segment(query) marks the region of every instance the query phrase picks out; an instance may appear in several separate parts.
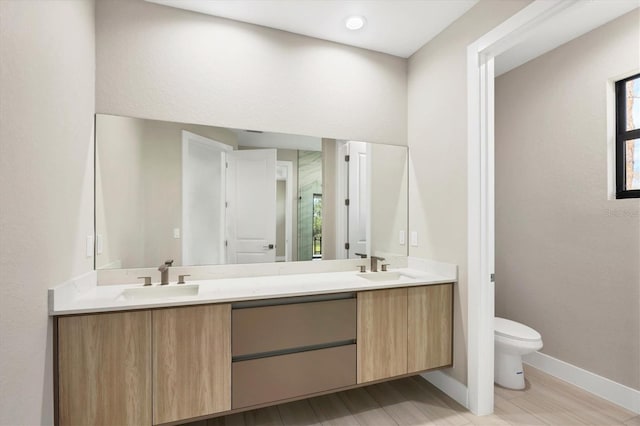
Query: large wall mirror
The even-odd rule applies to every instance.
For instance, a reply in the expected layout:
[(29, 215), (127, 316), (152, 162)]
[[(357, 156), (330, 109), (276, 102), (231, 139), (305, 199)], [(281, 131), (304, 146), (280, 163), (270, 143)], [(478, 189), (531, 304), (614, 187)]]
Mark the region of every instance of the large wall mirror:
[(175, 266), (345, 259), (358, 257), (359, 253), (387, 256), (407, 256), (408, 180), (406, 147), (363, 142), (205, 126), (98, 114), (96, 118), (96, 259), (96, 269), (156, 267), (171, 258)]

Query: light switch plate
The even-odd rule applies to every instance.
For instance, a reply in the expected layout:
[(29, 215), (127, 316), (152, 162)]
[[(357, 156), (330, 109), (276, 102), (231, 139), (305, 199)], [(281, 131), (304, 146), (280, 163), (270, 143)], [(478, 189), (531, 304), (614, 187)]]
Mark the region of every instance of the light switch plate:
[(418, 245), (418, 232), (416, 231), (412, 231), (411, 234), (411, 246), (417, 247)]
[(97, 234), (96, 237), (96, 252), (98, 255), (103, 253), (103, 235), (101, 234)]
[(93, 237), (92, 235), (88, 235), (86, 241), (86, 257), (92, 257), (94, 254), (94, 250)]
[(173, 231), (173, 235), (174, 239), (179, 239), (180, 237), (180, 228), (174, 228)]
[(399, 244), (401, 245), (405, 245), (405, 231), (403, 230), (402, 229), (399, 233)]

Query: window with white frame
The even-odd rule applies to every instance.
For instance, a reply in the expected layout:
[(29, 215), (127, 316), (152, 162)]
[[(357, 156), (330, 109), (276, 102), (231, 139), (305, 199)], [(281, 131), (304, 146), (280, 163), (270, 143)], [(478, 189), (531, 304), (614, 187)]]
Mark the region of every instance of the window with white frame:
[(615, 86), (616, 100), (616, 198), (640, 198), (640, 73), (616, 82)]

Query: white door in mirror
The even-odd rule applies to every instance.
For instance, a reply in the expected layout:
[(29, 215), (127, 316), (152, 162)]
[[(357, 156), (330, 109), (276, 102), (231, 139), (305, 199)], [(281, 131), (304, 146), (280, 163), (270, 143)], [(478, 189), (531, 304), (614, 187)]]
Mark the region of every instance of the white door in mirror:
[(227, 253), (228, 263), (237, 264), (275, 262), (276, 216), (276, 149), (258, 149), (229, 152), (227, 156), (228, 165), (227, 172), (227, 196), (228, 201), (226, 218), (228, 241)]

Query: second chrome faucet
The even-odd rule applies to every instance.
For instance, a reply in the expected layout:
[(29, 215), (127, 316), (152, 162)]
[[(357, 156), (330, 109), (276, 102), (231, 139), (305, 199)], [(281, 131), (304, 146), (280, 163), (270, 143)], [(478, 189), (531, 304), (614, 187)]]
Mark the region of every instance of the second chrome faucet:
[[(378, 261), (383, 261), (386, 259), (385, 258), (377, 256), (370, 256), (370, 271), (373, 272), (378, 272)], [(366, 259), (368, 257), (367, 254), (359, 253), (355, 253), (355, 255), (359, 256), (363, 259)], [(361, 272), (366, 272), (362, 269), (364, 269), (364, 264), (359, 267), (361, 268)], [(382, 270), (385, 271), (387, 265), (383, 265), (383, 266)]]

